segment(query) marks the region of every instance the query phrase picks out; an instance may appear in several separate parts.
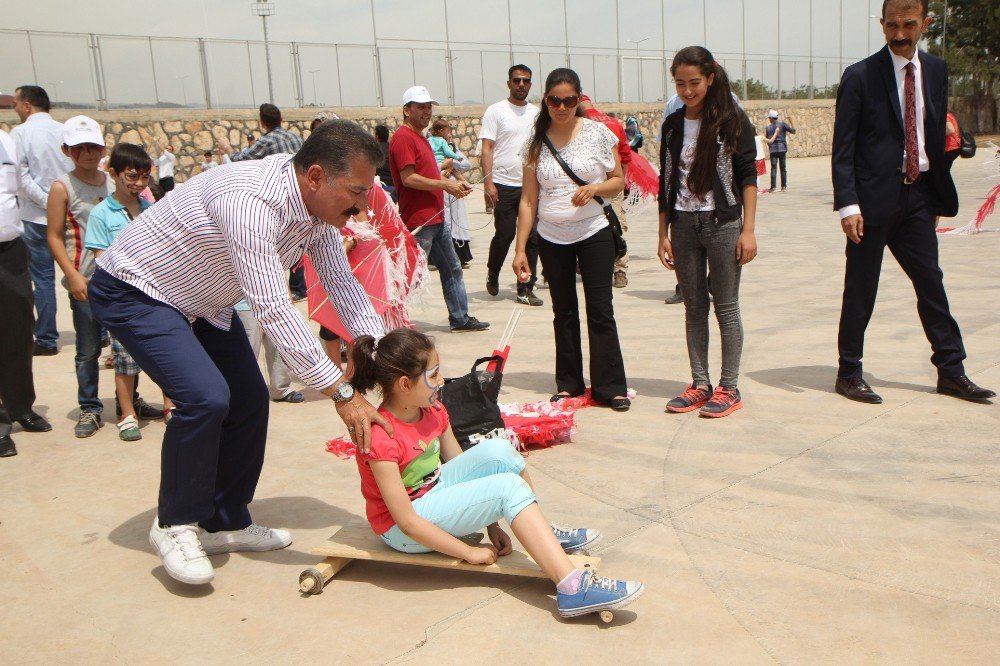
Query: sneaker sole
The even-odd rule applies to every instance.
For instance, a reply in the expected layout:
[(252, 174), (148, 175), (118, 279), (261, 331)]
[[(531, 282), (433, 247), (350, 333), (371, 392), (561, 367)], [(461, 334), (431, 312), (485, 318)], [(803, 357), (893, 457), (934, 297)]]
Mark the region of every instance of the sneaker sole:
[(196, 577), (187, 575), (182, 572), (171, 570), (166, 564), (151, 534), (149, 540), (149, 544), (161, 559), (164, 569), (170, 577), (178, 581), (187, 584), (194, 585), (209, 584), (214, 578), (214, 571), (206, 577)]
[(238, 552), (265, 552), (279, 550), (288, 547), (293, 542), (290, 540), (283, 545), (266, 547), (258, 546), (247, 546), (236, 543), (229, 543), (216, 547), (207, 547), (202, 541), (202, 547), (207, 555), (214, 555)]
[(639, 583), (638, 587), (629, 595), (613, 602), (568, 610), (559, 609), (559, 613), (561, 617), (568, 618), (610, 610), (615, 610), (623, 608), (629, 605), (644, 593), (644, 584)]
[(716, 413), (706, 412), (704, 411), (700, 412), (700, 416), (711, 418), (719, 418), (727, 416), (732, 413), (743, 408), (743, 403), (741, 401), (732, 405), (724, 411)]
[(666, 405), (665, 410), (666, 412), (677, 413), (685, 413), (699, 409), (708, 403), (707, 399), (694, 404), (685, 407), (679, 408)]
[(583, 549), (599, 541), (603, 538), (603, 534), (599, 532), (596, 537), (590, 540), (577, 545), (573, 547), (569, 548), (564, 547), (563, 549), (565, 553), (570, 554), (578, 552)]

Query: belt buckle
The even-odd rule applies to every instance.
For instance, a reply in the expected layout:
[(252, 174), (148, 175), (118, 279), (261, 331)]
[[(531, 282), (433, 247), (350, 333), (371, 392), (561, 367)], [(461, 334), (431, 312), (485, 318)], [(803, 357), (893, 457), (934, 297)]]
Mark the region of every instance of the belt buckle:
[(911, 185), (917, 182), (916, 180), (912, 180), (907, 176), (904, 175), (903, 184), (906, 185)]

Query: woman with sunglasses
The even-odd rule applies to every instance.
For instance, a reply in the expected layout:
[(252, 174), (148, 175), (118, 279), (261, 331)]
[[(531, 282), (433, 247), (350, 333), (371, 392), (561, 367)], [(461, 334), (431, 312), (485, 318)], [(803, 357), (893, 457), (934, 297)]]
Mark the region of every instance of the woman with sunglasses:
[[(757, 184), (755, 131), (749, 119), (734, 101), (728, 76), (706, 48), (694, 46), (677, 51), (670, 70), (683, 106), (665, 118), (661, 131), (659, 205), (659, 259), (667, 269), (676, 271), (685, 307), (686, 338), (693, 381), (685, 391), (667, 403), (666, 411), (680, 413), (700, 410), (700, 416), (722, 418), (744, 406), (736, 384), (744, 339), (739, 304), (740, 269), (756, 257), (755, 222)], [(711, 291), (721, 336), (722, 358), (720, 384), (713, 390), (708, 372), (709, 303), (706, 268), (711, 275)]]
[[(579, 108), (581, 89), (579, 76), (571, 69), (561, 68), (551, 71), (545, 82), (544, 103), (535, 123), (532, 137), (522, 152), (525, 167), (519, 211), (516, 247), (513, 269), (519, 281), (526, 282), (531, 276), (525, 248), (537, 216), (539, 254), (549, 286), (554, 316), (557, 391), (552, 401), (585, 394), (580, 314), (576, 286), (577, 265), (584, 285), (590, 355), (591, 398), (621, 412), (629, 409), (625, 371), (612, 302), (612, 284), (616, 249), (611, 228), (596, 197), (609, 199), (624, 189), (624, 177), (617, 150), (617, 137), (602, 124), (585, 118)], [(585, 185), (577, 185), (553, 154), (554, 150)]]

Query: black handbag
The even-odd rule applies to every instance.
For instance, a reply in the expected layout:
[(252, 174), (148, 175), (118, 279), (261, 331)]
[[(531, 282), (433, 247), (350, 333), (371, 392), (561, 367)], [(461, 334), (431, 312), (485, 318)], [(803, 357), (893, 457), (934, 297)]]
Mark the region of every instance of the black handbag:
[(452, 429), (462, 449), (466, 450), (481, 440), (493, 437), (505, 437), (505, 426), (498, 404), (499, 393), (502, 380), (502, 371), (484, 371), (477, 369), (481, 364), (496, 361), (498, 366), (503, 362), (503, 357), (497, 355), (477, 359), (473, 365), (469, 374), (456, 378), (446, 379), (439, 398), (449, 414)]
[(973, 133), (966, 131), (960, 131), (960, 146), (959, 153), (961, 158), (966, 158), (966, 159), (975, 157), (977, 149), (976, 142)]
[[(612, 231), (616, 261), (626, 255), (628, 251), (627, 246), (618, 217), (610, 203), (606, 203), (601, 196), (595, 194), (593, 198), (601, 207)], [(543, 141), (566, 174), (578, 185), (583, 186), (588, 184), (573, 171), (554, 147), (547, 136), (543, 136)]]

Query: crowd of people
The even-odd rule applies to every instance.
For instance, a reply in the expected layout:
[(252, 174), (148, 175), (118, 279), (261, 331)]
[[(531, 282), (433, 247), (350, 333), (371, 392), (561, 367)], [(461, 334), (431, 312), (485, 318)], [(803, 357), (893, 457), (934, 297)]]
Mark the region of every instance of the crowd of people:
[[(509, 442), (494, 439), (462, 454), (437, 397), (442, 382), (438, 352), (427, 336), (409, 329), (387, 330), (350, 268), (342, 227), (366, 209), (370, 188), (383, 187), (439, 277), (451, 331), (476, 332), (490, 328), (470, 313), (463, 271), (473, 259), (463, 199), (475, 189), (469, 179), (470, 161), (454, 143), (450, 122), (433, 118), (436, 101), (427, 88), (415, 84), (402, 94), (403, 123), (393, 135), (382, 125), (371, 135), (356, 124), (321, 113), (305, 140), (284, 128), (280, 110), (268, 102), (258, 110), (263, 134), (239, 150), (220, 138), (221, 166), (206, 152), (198, 175), (178, 185), (173, 178), (177, 159), (163, 137), (153, 158), (142, 146), (119, 142), (107, 156), (103, 128), (87, 115), (56, 122), (44, 89), (28, 84), (16, 89), (15, 109), (23, 124), (0, 136), (0, 306), (5, 322), (0, 328), (0, 456), (16, 455), (12, 423), (31, 433), (53, 428), (34, 408), (33, 356), (58, 355), (56, 264), (72, 311), (79, 410), (75, 436), (91, 437), (104, 425), (98, 379), (101, 348), (111, 346), (117, 429), (122, 441), (141, 439), (140, 420), (166, 418), (158, 510), (148, 536), (170, 576), (192, 585), (212, 581), (211, 553), (287, 547), (291, 534), (254, 523), (248, 509), (263, 465), (269, 401), (301, 403), (291, 377), (331, 398), (355, 444), (370, 523), (390, 547), (407, 552), (439, 551), (486, 565), (511, 551), (511, 541), (496, 522), (502, 517), (557, 587), (559, 612), (567, 616), (628, 604), (644, 590), (641, 583), (609, 579), (576, 569), (564, 555), (599, 539), (597, 530), (550, 525), (540, 512), (523, 461)], [(547, 285), (553, 316), (555, 401), (584, 394), (618, 412), (630, 409), (627, 375), (614, 312), (614, 290), (628, 285), (627, 220), (620, 204), (633, 154), (645, 141), (633, 117), (622, 123), (596, 108), (573, 69), (557, 68), (545, 77), (540, 107), (527, 102), (533, 83), (531, 68), (519, 63), (507, 70), (508, 97), (488, 107), (480, 125), (482, 185), (495, 222), (486, 265), (486, 291), (498, 297), (503, 273), (512, 271), (518, 303), (543, 306), (535, 292), (540, 276)], [(959, 207), (946, 146), (947, 74), (944, 62), (915, 48), (930, 20), (925, 0), (886, 0), (882, 11), (887, 47), (845, 70), (838, 97), (832, 156), (834, 199), (847, 242), (836, 392), (862, 403), (882, 402), (862, 377), (863, 334), (872, 315), (884, 249), (888, 247), (913, 283), (941, 393), (979, 402), (995, 396), (966, 377), (961, 333), (949, 310), (937, 257), (936, 216), (955, 216)], [(669, 68), (677, 94), (667, 103), (659, 136), (658, 260), (678, 277), (692, 382), (664, 410), (719, 418), (744, 408), (738, 382), (743, 340), (739, 290), (743, 268), (755, 259), (760, 142), (722, 67), (703, 46), (678, 50)], [(349, 378), (340, 367), (340, 341), (325, 350), (293, 303), (307, 294), (300, 267), (306, 254), (353, 340)], [(773, 166), (769, 191), (787, 188), (787, 137), (797, 130), (772, 110), (763, 140)], [(713, 386), (708, 363), (709, 309), (714, 309), (722, 341), (722, 370)], [(577, 277), (583, 286), (590, 365), (585, 374)], [(162, 391), (163, 407), (152, 406), (139, 393), (140, 374)], [(486, 527), (492, 544), (472, 547), (455, 537)], [(377, 410), (362, 394), (376, 387), (384, 400)], [(265, 383), (257, 356), (264, 347), (268, 379)]]

